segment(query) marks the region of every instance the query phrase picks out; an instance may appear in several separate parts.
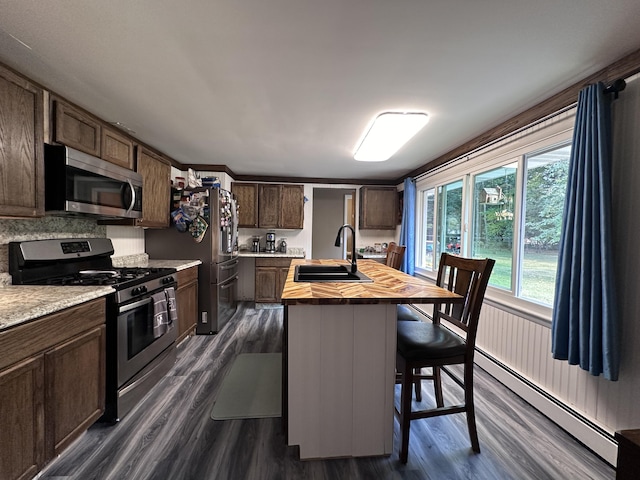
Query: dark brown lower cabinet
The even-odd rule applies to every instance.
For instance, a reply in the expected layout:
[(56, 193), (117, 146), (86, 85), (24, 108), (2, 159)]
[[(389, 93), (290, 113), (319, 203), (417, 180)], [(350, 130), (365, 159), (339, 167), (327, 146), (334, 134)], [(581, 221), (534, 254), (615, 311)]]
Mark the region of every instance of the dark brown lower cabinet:
[(36, 475), (43, 464), (44, 456), (44, 357), (40, 356), (29, 358), (0, 372), (0, 434), (0, 479), (29, 479)]
[(104, 411), (105, 391), (105, 299), (97, 299), (0, 332), (0, 471), (0, 480), (31, 479), (101, 416)]
[(255, 302), (260, 303), (280, 303), (283, 289), (287, 276), (291, 260), (290, 258), (256, 258), (255, 263)]
[(45, 440), (47, 459), (56, 456), (100, 417), (104, 411), (105, 405), (105, 326), (103, 325), (70, 340), (50, 350), (45, 353), (45, 417), (46, 421)]
[(628, 429), (615, 432), (615, 438), (618, 443), (618, 450), (616, 474), (616, 480), (630, 480), (637, 479), (640, 471), (640, 429)]
[(177, 281), (178, 285), (176, 295), (178, 314), (178, 337), (176, 343), (180, 343), (183, 339), (194, 332), (197, 323), (198, 311), (198, 266), (177, 271)]

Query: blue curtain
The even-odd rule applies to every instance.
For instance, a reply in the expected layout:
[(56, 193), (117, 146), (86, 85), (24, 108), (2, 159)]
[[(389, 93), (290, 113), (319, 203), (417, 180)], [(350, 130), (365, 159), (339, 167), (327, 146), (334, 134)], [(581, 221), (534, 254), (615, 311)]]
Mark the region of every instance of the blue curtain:
[(613, 270), (613, 249), (611, 227), (611, 95), (604, 93), (604, 84), (587, 86), (580, 92), (569, 167), (569, 177), (565, 202), (552, 321), (552, 358), (566, 360), (598, 377), (602, 372), (607, 380), (618, 380), (620, 354), (619, 331)]
[(401, 225), (399, 244), (406, 246), (405, 253), (401, 269), (405, 273), (413, 275), (415, 270), (415, 212), (416, 190), (416, 183), (414, 179), (410, 178), (406, 178), (404, 182), (403, 207)]

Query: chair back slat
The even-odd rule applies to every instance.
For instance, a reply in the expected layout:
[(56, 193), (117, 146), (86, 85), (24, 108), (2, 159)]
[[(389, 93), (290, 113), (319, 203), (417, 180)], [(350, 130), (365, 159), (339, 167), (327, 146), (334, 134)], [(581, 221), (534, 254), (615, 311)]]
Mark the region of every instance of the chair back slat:
[(467, 343), (474, 344), (479, 316), (491, 272), (495, 263), (493, 259), (471, 259), (443, 253), (440, 260), (439, 269), (436, 283), (440, 286), (465, 297), (465, 302), (456, 304), (435, 304), (434, 309), (434, 320), (437, 324), (444, 320), (465, 331), (467, 335)]
[(390, 242), (387, 249), (387, 254), (385, 262), (386, 265), (399, 270), (402, 264), (406, 246), (402, 245), (398, 245), (394, 242)]

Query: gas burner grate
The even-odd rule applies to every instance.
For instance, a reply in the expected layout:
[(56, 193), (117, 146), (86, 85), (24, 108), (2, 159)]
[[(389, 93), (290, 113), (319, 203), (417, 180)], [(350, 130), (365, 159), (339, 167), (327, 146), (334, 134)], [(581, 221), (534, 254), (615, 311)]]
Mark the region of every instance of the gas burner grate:
[(73, 275), (51, 278), (46, 280), (45, 284), (53, 286), (83, 286), (106, 285), (115, 285), (117, 284), (122, 280), (117, 276), (103, 274), (87, 276), (86, 274), (81, 275), (77, 274)]

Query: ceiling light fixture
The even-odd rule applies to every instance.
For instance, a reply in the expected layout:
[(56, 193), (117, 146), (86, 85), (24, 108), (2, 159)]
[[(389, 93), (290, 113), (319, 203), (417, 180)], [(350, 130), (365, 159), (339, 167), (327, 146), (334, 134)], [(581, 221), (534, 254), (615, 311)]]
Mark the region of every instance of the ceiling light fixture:
[(375, 118), (356, 150), (354, 154), (354, 159), (360, 161), (385, 161), (395, 153), (410, 139), (425, 126), (429, 119), (427, 113), (415, 112), (387, 112), (379, 115)]

